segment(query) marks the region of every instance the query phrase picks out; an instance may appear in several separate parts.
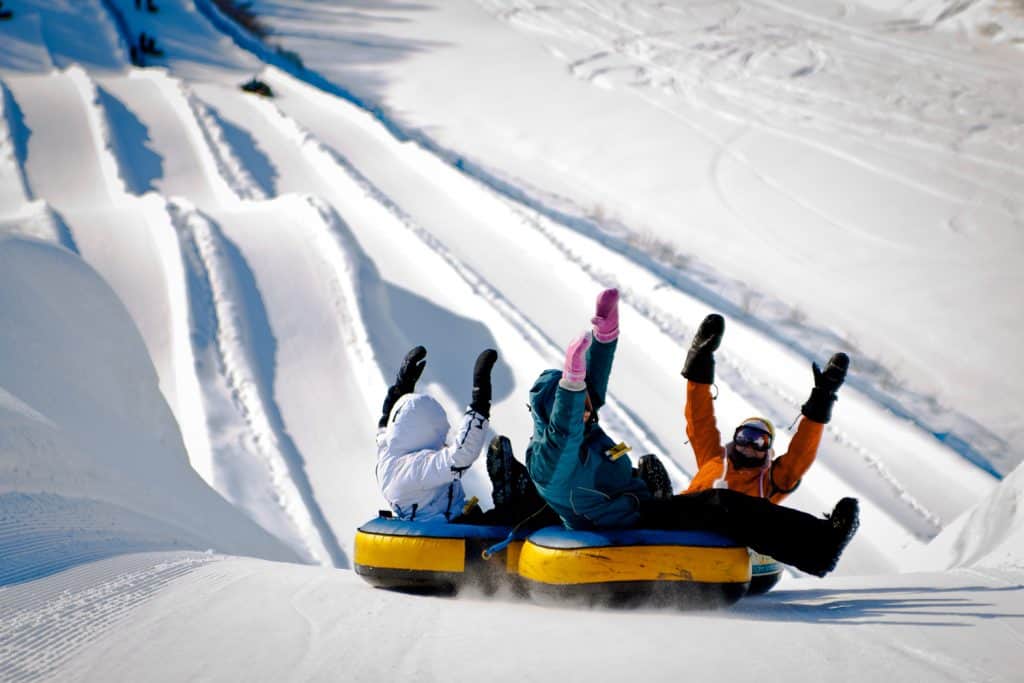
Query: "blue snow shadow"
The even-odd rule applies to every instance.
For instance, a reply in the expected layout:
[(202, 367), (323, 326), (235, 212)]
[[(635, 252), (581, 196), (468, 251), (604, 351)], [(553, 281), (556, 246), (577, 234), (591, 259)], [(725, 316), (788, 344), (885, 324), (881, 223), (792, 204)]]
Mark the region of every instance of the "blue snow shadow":
[[(28, 143), (33, 131), (25, 124), (24, 114), (12, 93), (4, 83), (0, 81), (0, 94), (3, 100), (3, 110), (14, 159), (17, 163), (17, 172), (27, 197), (31, 199), (34, 197), (30, 181), (26, 173), (28, 157)], [(47, 208), (53, 223), (58, 243), (68, 250), (80, 255), (80, 250), (66, 221), (57, 209), (48, 204)]]
[[(975, 585), (942, 587), (925, 586), (850, 588), (772, 591), (766, 595), (746, 598), (730, 609), (730, 613), (741, 619), (749, 619), (829, 624), (872, 625), (885, 626), (970, 627), (975, 619), (1024, 619), (1024, 612), (997, 611), (991, 602), (984, 601), (984, 595), (989, 593), (1024, 592), (1024, 585), (994, 587)], [(966, 597), (964, 593), (971, 593), (973, 598)]]
[(19, 172), (26, 187), (28, 188), (28, 181), (24, 173), (28, 157), (28, 142), (32, 132), (26, 125), (24, 121), (24, 115), (14, 96), (5, 84), (0, 81), (0, 88), (2, 92), (4, 112), (9, 131), (9, 135), (13, 148), (14, 155), (19, 167)]
[(119, 168), (129, 192), (140, 195), (148, 191), (155, 191), (154, 181), (163, 178), (163, 157), (151, 148), (148, 128), (117, 98), (101, 87), (97, 86), (98, 99), (107, 116), (112, 134), (112, 145), (119, 160)]
[[(397, 329), (397, 338), (379, 335), (371, 340), (377, 354), (385, 380), (391, 383), (407, 351), (418, 344), (427, 348), (427, 365), (420, 383), (438, 383), (462, 406), (468, 405), (471, 398), (473, 368), (477, 357), (484, 349), (493, 348), (499, 350), (499, 359), (492, 372), (493, 401), (497, 402), (511, 395), (514, 385), (514, 379), (508, 367), (501, 359), (499, 344), (489, 329), (480, 322), (457, 315), (410, 291), (382, 281), (391, 322)], [(371, 336), (379, 326), (375, 325), (371, 328)]]
[(270, 159), (260, 148), (257, 140), (246, 130), (236, 125), (227, 119), (217, 110), (207, 104), (208, 109), (220, 126), (227, 142), (262, 191), (269, 197), (276, 196), (278, 175), (276, 167), (272, 163)]
[(13, 492), (0, 495), (0, 587), (40, 579), (78, 565), (129, 553), (164, 551), (204, 551), (208, 546), (182, 529), (159, 520), (108, 502), (82, 498), (71, 498), (49, 493), (25, 493)]

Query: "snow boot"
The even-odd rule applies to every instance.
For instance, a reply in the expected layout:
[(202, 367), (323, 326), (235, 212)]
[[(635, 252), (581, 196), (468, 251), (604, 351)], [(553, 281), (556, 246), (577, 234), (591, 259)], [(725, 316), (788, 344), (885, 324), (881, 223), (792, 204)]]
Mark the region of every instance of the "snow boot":
[(487, 470), (492, 486), (492, 500), (496, 508), (502, 508), (511, 504), (516, 496), (516, 482), (514, 482), (514, 457), (509, 439), (499, 434), (491, 442), (488, 448), (486, 462)]
[(859, 527), (859, 504), (857, 499), (847, 497), (840, 500), (836, 505), (831, 514), (826, 515), (826, 519), (829, 524), (827, 554), (825, 563), (815, 571), (809, 572), (820, 577), (824, 576), (835, 568), (843, 551), (852, 539)]
[(644, 481), (648, 488), (656, 499), (666, 499), (672, 496), (671, 482), (667, 471), (655, 454), (645, 454), (640, 458), (638, 466), (638, 476)]

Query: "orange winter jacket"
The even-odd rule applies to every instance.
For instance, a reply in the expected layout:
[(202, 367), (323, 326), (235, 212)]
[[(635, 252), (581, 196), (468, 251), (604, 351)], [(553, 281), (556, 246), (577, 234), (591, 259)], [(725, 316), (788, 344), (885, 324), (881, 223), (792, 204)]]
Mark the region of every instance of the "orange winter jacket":
[[(771, 461), (765, 468), (735, 468), (729, 463), (726, 480), (729, 489), (753, 496), (766, 498), (775, 503), (779, 503), (798, 486), (802, 477), (814, 461), (825, 425), (802, 416), (787, 453)], [(726, 448), (722, 444), (714, 413), (711, 385), (688, 381), (685, 411), (686, 432), (696, 455), (698, 470), (686, 492), (696, 492), (712, 488), (715, 481), (721, 477)]]

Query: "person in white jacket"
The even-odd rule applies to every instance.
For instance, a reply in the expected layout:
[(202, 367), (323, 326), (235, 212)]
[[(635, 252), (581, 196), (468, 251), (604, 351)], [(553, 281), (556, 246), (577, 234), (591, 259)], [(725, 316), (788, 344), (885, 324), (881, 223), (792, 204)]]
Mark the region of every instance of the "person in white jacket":
[(484, 350), (476, 360), (473, 375), (472, 399), (451, 443), (446, 442), (450, 426), (441, 404), (429, 395), (415, 393), (415, 386), (426, 364), (426, 349), (418, 345), (407, 354), (385, 399), (377, 435), (378, 456), (376, 474), (381, 491), (395, 515), (401, 519), (426, 522), (442, 520), (451, 521), (462, 514), (466, 502), (460, 477), (480, 455), (488, 432), (491, 397), (491, 372), (499, 354), (493, 349)]

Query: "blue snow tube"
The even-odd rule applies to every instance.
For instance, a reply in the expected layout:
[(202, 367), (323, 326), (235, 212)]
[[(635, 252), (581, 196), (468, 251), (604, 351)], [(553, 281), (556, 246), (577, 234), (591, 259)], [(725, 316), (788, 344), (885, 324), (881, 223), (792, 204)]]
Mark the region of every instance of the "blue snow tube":
[(770, 556), (761, 554), (751, 551), (751, 582), (748, 591), (748, 595), (758, 595), (766, 593), (779, 582), (783, 571), (783, 565)]
[(720, 606), (734, 603), (746, 593), (751, 580), (751, 564), (748, 549), (721, 535), (709, 532), (628, 529), (624, 530), (573, 531), (559, 527), (548, 527), (530, 535), (519, 553), (518, 573), (532, 595), (565, 597), (601, 604), (626, 605), (645, 601), (687, 608)]
[(506, 539), (511, 531), (511, 527), (455, 524), (442, 521), (422, 522), (400, 520), (382, 515), (365, 523), (357, 530), (355, 538), (354, 571), (369, 583), (377, 587), (410, 591), (451, 593), (469, 585), (476, 585), (486, 593), (492, 592), (503, 583), (514, 583), (522, 541), (514, 541), (487, 560), (482, 559), (484, 550)]

